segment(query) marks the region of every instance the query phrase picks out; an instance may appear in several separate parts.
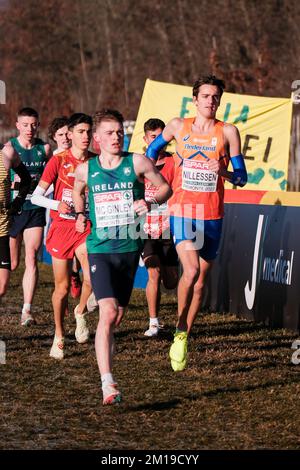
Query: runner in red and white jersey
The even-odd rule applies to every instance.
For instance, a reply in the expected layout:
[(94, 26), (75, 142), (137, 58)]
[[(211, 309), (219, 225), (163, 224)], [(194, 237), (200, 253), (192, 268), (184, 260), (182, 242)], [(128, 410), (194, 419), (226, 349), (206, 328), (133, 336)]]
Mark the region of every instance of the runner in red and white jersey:
[[(73, 210), (72, 191), (74, 184), (76, 167), (93, 156), (88, 150), (91, 141), (92, 125), (92, 118), (82, 113), (75, 113), (68, 120), (69, 137), (72, 142), (71, 148), (53, 156), (46, 166), (38, 186), (34, 192), (33, 199), (35, 204), (52, 209), (50, 213), (52, 221), (46, 242), (47, 251), (51, 254), (55, 285), (52, 300), (55, 323), (55, 335), (53, 344), (49, 355), (59, 360), (64, 358), (64, 316), (67, 305), (72, 260), (75, 254), (80, 262), (83, 273), (83, 285), (80, 300), (74, 311), (76, 322), (75, 337), (80, 344), (88, 341), (89, 333), (85, 318), (87, 300), (91, 292), (87, 254), (85, 240), (90, 231), (90, 224), (87, 224), (86, 230), (82, 233), (78, 233), (75, 228), (77, 214)], [(54, 187), (54, 199), (48, 199), (44, 194), (52, 183)]]
[[(68, 136), (68, 118), (64, 116), (54, 118), (49, 126), (48, 135), (51, 140), (56, 144), (57, 148), (53, 151), (53, 155), (56, 155), (70, 148), (71, 146), (71, 142)], [(81, 294), (82, 282), (80, 276), (80, 271), (81, 267), (78, 259), (74, 256), (72, 264), (71, 285), (70, 289), (70, 293), (72, 298), (79, 298)], [(45, 240), (49, 227), (50, 218), (49, 213), (49, 209), (46, 212), (47, 227), (45, 227)]]
[[(145, 241), (142, 257), (148, 272), (148, 280), (146, 288), (146, 294), (149, 312), (149, 328), (144, 332), (145, 336), (151, 337), (156, 336), (159, 332), (160, 327), (158, 315), (160, 306), (160, 285), (162, 280), (166, 289), (174, 289), (178, 281), (178, 259), (175, 247), (170, 232), (169, 216), (167, 202), (153, 209), (147, 214), (144, 229), (149, 238)], [(144, 140), (148, 146), (164, 129), (165, 123), (159, 119), (150, 119), (144, 123)], [(162, 150), (159, 154), (156, 166), (170, 185), (173, 177), (173, 169), (169, 161), (173, 162), (172, 155)], [(145, 200), (149, 202), (155, 202), (158, 188), (152, 185), (149, 181), (145, 180)]]

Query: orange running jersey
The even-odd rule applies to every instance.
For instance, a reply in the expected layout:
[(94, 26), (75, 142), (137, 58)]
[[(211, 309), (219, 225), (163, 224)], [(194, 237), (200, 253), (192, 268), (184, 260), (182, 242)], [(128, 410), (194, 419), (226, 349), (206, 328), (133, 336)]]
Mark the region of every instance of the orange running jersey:
[(207, 163), (208, 159), (218, 159), (225, 168), (228, 166), (229, 160), (225, 150), (223, 129), (224, 122), (216, 120), (215, 126), (209, 134), (199, 134), (192, 131), (192, 126), (195, 118), (185, 118), (183, 126), (176, 147), (176, 151), (173, 155), (174, 167), (174, 175), (172, 185), (173, 194), (168, 202), (170, 215), (197, 219), (210, 220), (223, 218), (224, 212), (224, 179), (208, 169)]

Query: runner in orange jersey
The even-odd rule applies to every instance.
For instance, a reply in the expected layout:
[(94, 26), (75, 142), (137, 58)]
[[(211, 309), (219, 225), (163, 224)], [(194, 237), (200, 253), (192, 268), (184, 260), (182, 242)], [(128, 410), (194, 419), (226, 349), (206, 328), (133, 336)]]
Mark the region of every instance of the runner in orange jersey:
[[(161, 135), (156, 138), (147, 150), (147, 157), (155, 159), (160, 149), (175, 137), (176, 143), (176, 152), (173, 159), (173, 195), (168, 202), (170, 215), (170, 226), (175, 239), (176, 248), (183, 268), (183, 272), (178, 287), (178, 321), (173, 343), (170, 350), (171, 365), (174, 371), (184, 370), (187, 362), (187, 337), (201, 305), (204, 284), (207, 274), (217, 255), (220, 240), (224, 210), (224, 178), (235, 185), (244, 186), (247, 181), (247, 174), (241, 150), (240, 134), (236, 126), (216, 120), (216, 114), (225, 85), (223, 81), (213, 76), (206, 76), (196, 81), (193, 87), (193, 102), (196, 107), (196, 118), (174, 118), (168, 123)], [(226, 170), (230, 160), (233, 167), (233, 172)]]

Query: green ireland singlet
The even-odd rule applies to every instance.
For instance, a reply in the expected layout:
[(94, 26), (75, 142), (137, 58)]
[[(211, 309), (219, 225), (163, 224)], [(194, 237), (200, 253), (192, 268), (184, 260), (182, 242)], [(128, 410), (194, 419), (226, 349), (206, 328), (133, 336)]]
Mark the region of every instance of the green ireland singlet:
[(138, 181), (134, 168), (132, 153), (123, 152), (120, 163), (116, 168), (110, 169), (106, 169), (102, 168), (98, 156), (88, 161), (88, 178), (89, 200), (90, 219), (92, 224), (91, 233), (87, 238), (87, 249), (88, 253), (122, 253), (138, 251), (142, 249), (143, 243), (141, 236), (140, 220), (135, 215), (133, 207), (133, 201), (144, 198), (144, 184)]
[[(47, 160), (44, 147), (45, 143), (39, 139), (35, 139), (35, 144), (31, 149), (27, 149), (21, 146), (17, 138), (10, 139), (12, 145), (16, 151), (19, 155), (21, 160), (26, 167), (33, 181), (30, 191), (26, 198), (26, 200), (23, 205), (23, 210), (28, 210), (41, 208), (39, 206), (33, 205), (30, 201), (32, 193), (37, 185), (40, 178), (43, 172)], [(19, 182), (19, 178), (12, 169), (11, 172), (11, 180), (15, 182)], [(13, 191), (12, 200), (17, 195), (18, 191)]]

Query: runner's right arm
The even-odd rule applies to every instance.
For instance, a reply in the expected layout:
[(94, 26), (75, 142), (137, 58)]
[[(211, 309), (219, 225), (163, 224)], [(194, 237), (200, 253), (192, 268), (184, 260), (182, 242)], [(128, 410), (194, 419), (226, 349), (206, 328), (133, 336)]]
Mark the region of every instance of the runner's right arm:
[(147, 179), (154, 186), (158, 188), (156, 195), (155, 200), (146, 202), (145, 200), (134, 201), (134, 209), (138, 215), (142, 215), (149, 211), (149, 205), (154, 204), (161, 204), (165, 202), (172, 194), (172, 190), (168, 183), (153, 163), (147, 159), (144, 155), (134, 154), (134, 166), (135, 172), (138, 177), (142, 179)]
[(67, 214), (71, 212), (70, 206), (65, 202), (53, 199), (50, 199), (46, 196), (48, 188), (53, 184), (55, 185), (56, 180), (58, 172), (58, 160), (52, 157), (46, 165), (43, 173), (38, 185), (34, 191), (31, 198), (31, 202), (36, 205), (50, 209), (56, 211), (63, 214)]
[(174, 138), (176, 138), (181, 127), (183, 122), (181, 118), (174, 118), (168, 123), (161, 134), (156, 137), (148, 147), (146, 153), (147, 157), (156, 161), (159, 155), (159, 152)]

